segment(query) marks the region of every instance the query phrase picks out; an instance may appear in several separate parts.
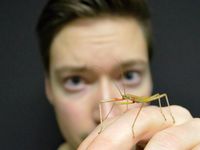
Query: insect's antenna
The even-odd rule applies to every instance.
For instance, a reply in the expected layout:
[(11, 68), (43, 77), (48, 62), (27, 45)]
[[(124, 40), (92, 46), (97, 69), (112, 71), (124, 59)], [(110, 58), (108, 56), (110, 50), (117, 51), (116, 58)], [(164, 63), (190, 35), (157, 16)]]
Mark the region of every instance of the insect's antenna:
[(126, 91), (124, 85), (121, 86), (123, 86), (124, 94), (125, 95), (126, 95)]
[[(124, 74), (123, 73), (123, 69), (121, 65), (120, 65), (119, 69), (120, 67), (120, 75), (122, 79)], [(124, 95), (126, 95), (126, 93), (125, 89), (124, 84), (122, 84), (122, 88), (123, 88)]]
[[(124, 74), (122, 66), (120, 64), (120, 71), (121, 77), (122, 79)], [(122, 84), (123, 91), (124, 93), (124, 97), (126, 94), (125, 88), (123, 82)], [(126, 112), (128, 109), (128, 99), (127, 99)]]
[(121, 91), (121, 90), (118, 85), (114, 82), (115, 87), (117, 88), (121, 96), (123, 95)]

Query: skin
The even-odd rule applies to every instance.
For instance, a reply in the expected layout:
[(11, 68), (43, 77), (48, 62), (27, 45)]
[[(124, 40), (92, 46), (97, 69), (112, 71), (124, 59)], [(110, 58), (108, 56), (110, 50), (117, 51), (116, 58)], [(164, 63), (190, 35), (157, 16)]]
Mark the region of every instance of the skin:
[[(167, 149), (180, 149), (184, 147), (183, 143), (188, 146), (184, 149), (190, 149), (200, 142), (200, 138), (193, 133), (199, 132), (200, 121), (197, 119), (193, 119), (189, 112), (185, 109), (179, 106), (174, 106), (171, 108), (177, 124), (173, 124), (168, 113), (164, 107), (165, 114), (169, 121), (164, 121), (162, 116), (159, 111), (158, 107), (146, 106), (141, 113), (135, 126), (136, 135), (133, 139), (131, 128), (132, 118), (136, 115), (138, 108), (138, 104), (132, 105), (130, 110), (123, 114), (126, 106), (117, 105), (104, 123), (106, 129), (100, 134), (98, 134), (99, 129), (98, 125), (100, 120), (99, 115), (98, 103), (102, 100), (120, 96), (115, 84), (126, 89), (126, 93), (132, 93), (139, 96), (150, 96), (152, 89), (151, 75), (149, 65), (147, 46), (143, 31), (138, 22), (132, 18), (108, 17), (104, 17), (93, 19), (79, 19), (67, 25), (57, 34), (52, 43), (50, 50), (50, 74), (45, 78), (46, 93), (50, 102), (54, 107), (58, 123), (62, 133), (68, 144), (68, 149), (76, 149), (80, 145), (79, 149), (101, 149), (106, 146), (109, 149), (130, 149), (135, 146), (138, 141), (140, 145), (146, 145), (146, 149)], [(109, 103), (102, 107), (102, 111), (104, 115), (108, 113), (112, 105)]]

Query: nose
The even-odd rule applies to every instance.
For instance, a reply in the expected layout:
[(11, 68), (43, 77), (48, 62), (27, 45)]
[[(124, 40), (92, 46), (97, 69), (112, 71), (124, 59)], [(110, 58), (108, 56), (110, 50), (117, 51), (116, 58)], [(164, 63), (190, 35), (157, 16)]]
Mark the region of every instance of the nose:
[(103, 77), (100, 81), (101, 100), (99, 102), (99, 108), (100, 118), (102, 121), (108, 118), (111, 118), (122, 113), (123, 111), (120, 105), (118, 104), (113, 100), (110, 99), (117, 97), (120, 97), (119, 91), (118, 91), (113, 82), (113, 81), (106, 77)]

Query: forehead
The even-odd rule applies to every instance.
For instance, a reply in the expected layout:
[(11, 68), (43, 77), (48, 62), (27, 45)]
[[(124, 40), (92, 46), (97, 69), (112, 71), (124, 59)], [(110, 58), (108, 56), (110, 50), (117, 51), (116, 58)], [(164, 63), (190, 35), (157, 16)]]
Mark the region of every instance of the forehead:
[(80, 19), (73, 22), (64, 27), (56, 36), (52, 43), (51, 48), (51, 52), (50, 61), (51, 59), (50, 68), (57, 68), (65, 66), (65, 65), (70, 66), (90, 65), (93, 64), (102, 67), (110, 65), (119, 61), (124, 61), (137, 60), (144, 61), (148, 62), (147, 45), (142, 28), (137, 21), (131, 18), (109, 17), (103, 17), (105, 18), (87, 19)]

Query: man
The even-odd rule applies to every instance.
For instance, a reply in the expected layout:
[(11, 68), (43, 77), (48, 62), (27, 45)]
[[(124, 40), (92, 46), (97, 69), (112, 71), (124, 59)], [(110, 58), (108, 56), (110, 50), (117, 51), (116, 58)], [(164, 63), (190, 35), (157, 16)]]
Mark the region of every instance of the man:
[(40, 18), (38, 26), (38, 32), (42, 55), (46, 72), (45, 81), (46, 93), (50, 102), (54, 107), (58, 123), (66, 142), (59, 150), (86, 149), (131, 149), (140, 148), (161, 150), (162, 149), (178, 150), (187, 149), (200, 149), (200, 134), (195, 134), (200, 132), (200, 119), (194, 119), (186, 109), (179, 106), (171, 106), (170, 108), (175, 119), (175, 124), (166, 108), (162, 108), (167, 120), (165, 121), (158, 107), (149, 106), (145, 106), (141, 112), (134, 127), (134, 137), (131, 129), (132, 123), (139, 109), (140, 104), (131, 105), (128, 111), (125, 110), (124, 105), (116, 105), (112, 110), (112, 103), (108, 103), (102, 106), (102, 114), (109, 114), (109, 118), (104, 121), (104, 130), (99, 134), (100, 128), (96, 126), (100, 123), (98, 104), (101, 100), (107, 100), (116, 97), (120, 97), (119, 91), (117, 90), (116, 85), (126, 90), (126, 93), (131, 93), (138, 96), (150, 96), (152, 91), (152, 83), (149, 65), (152, 52), (150, 16), (146, 3), (142, 0), (51, 0), (46, 6)]

